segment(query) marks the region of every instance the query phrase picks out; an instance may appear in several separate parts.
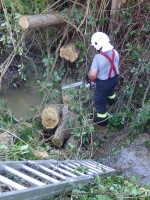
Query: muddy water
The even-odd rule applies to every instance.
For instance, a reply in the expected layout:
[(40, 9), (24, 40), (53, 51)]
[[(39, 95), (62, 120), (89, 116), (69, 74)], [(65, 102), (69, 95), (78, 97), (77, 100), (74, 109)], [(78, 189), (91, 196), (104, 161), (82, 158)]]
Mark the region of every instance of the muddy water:
[(3, 99), (7, 100), (7, 108), (11, 110), (14, 115), (14, 117), (17, 119), (21, 119), (19, 118), (25, 119), (26, 117), (30, 117), (34, 115), (35, 113), (32, 111), (31, 110), (32, 107), (36, 108), (41, 104), (42, 100), (42, 98), (40, 94), (39, 93), (39, 88), (35, 85), (31, 85), (27, 87), (23, 88), (18, 88), (9, 89), (4, 85), (3, 84), (2, 90), (0, 94), (0, 98)]

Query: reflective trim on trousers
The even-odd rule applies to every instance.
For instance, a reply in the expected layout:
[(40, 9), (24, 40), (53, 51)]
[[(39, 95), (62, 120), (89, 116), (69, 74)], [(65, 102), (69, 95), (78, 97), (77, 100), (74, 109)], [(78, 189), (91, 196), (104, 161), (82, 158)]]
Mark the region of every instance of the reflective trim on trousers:
[(106, 118), (107, 116), (107, 112), (104, 114), (97, 113), (97, 117), (102, 118)]
[(108, 96), (109, 99), (114, 99), (116, 96), (115, 92), (112, 96)]

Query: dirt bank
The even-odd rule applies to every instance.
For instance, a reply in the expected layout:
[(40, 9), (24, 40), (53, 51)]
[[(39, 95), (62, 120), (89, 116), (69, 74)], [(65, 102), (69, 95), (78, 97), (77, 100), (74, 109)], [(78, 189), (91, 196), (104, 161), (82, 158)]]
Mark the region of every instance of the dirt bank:
[[(138, 183), (143, 184), (150, 184), (150, 148), (147, 147), (147, 142), (150, 142), (150, 134), (145, 132), (146, 133), (141, 133), (136, 136), (133, 142), (129, 145), (125, 147), (120, 148), (118, 144), (118, 142), (123, 135), (123, 132), (122, 132), (114, 134), (112, 137), (111, 136), (109, 142), (104, 145), (103, 144), (99, 151), (98, 150), (94, 157), (95, 159), (99, 160), (100, 163), (113, 167), (123, 173), (121, 174), (129, 178), (133, 176), (138, 176)], [(107, 130), (101, 131), (104, 129), (98, 128), (97, 127), (96, 132), (97, 139), (103, 137)]]

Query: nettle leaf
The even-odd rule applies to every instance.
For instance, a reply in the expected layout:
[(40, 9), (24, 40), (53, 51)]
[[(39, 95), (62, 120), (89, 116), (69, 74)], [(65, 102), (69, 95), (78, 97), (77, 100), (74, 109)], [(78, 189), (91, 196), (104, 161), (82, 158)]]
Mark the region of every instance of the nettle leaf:
[(136, 187), (134, 187), (133, 189), (132, 187), (131, 194), (135, 196), (138, 194), (138, 191)]
[(138, 176), (134, 176), (129, 179), (133, 182), (136, 182), (138, 180)]
[(48, 87), (52, 87), (53, 85), (53, 83), (47, 83), (46, 86)]
[(15, 17), (13, 18), (17, 19), (22, 15), (19, 13), (15, 13)]
[(82, 193), (85, 193), (85, 191), (82, 191), (77, 189), (73, 189), (73, 191), (71, 192), (76, 193), (80, 193), (78, 194)]
[(28, 145), (24, 145), (21, 147), (21, 151), (28, 149), (30, 147)]
[(96, 198), (97, 196), (97, 200), (112, 200), (114, 198), (109, 198), (108, 196), (104, 195), (97, 195)]
[(2, 23), (1, 26), (3, 27), (8, 25), (8, 23), (6, 21)]
[(1, 41), (5, 40), (5, 37), (1, 37), (0, 40)]
[(46, 58), (41, 61), (45, 64), (43, 65), (46, 66), (48, 65), (48, 59)]
[[(72, 187), (77, 188), (77, 185), (74, 183), (69, 183), (69, 185), (74, 186)], [(77, 189), (73, 189), (72, 193), (73, 192), (75, 191), (73, 190), (77, 190)]]
[(84, 191), (85, 188), (83, 184), (78, 184), (78, 187), (81, 191), (83, 189)]
[(88, 21), (89, 26), (90, 25), (94, 25), (95, 23), (96, 22), (89, 20), (91, 21)]
[(109, 189), (112, 191), (115, 191), (115, 189), (112, 185)]

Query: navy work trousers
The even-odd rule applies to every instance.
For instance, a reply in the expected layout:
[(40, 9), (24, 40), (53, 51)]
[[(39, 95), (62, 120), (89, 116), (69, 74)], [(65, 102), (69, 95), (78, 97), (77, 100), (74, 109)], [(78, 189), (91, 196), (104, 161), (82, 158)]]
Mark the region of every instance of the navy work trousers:
[(101, 80), (97, 79), (96, 82), (96, 89), (95, 91), (94, 102), (97, 113), (101, 114), (105, 114), (106, 112), (106, 104), (107, 102), (111, 104), (113, 103), (114, 99), (110, 99), (107, 97), (114, 95), (115, 91), (115, 88), (118, 83), (118, 75), (116, 75), (112, 78), (110, 78), (106, 80)]

